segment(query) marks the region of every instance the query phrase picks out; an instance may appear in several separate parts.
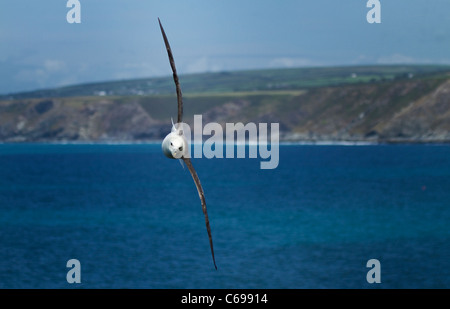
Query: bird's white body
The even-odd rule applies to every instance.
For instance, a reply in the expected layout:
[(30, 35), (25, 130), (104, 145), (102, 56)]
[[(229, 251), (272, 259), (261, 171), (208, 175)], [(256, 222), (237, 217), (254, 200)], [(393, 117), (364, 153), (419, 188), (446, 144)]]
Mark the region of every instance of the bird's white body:
[(187, 154), (188, 148), (187, 142), (181, 131), (173, 128), (171, 133), (168, 134), (164, 139), (162, 143), (162, 150), (165, 156), (172, 159), (180, 159)]

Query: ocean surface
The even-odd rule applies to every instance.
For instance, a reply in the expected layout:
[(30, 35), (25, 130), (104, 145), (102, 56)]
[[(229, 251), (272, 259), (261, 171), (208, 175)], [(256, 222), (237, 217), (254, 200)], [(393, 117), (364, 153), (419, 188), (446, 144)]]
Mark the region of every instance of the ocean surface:
[[(253, 288), (257, 289), (340, 288), (450, 288), (450, 145), (380, 145), (348, 146), (280, 145), (279, 167), (272, 170), (260, 170), (261, 158), (231, 159), (192, 159), (205, 191), (218, 271), (213, 267), (204, 218), (196, 189), (188, 170), (175, 161), (164, 157), (159, 144), (107, 145), (0, 144), (0, 288)], [(81, 283), (68, 284), (66, 276), (71, 269), (65, 265), (71, 258), (80, 261)], [(367, 273), (372, 269), (366, 265), (369, 259), (378, 259), (381, 283), (367, 283)]]

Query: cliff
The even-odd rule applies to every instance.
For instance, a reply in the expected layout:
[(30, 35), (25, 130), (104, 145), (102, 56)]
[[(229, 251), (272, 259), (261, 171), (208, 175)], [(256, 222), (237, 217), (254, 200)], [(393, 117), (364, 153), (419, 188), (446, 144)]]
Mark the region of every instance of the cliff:
[[(223, 124), (230, 122), (256, 122), (279, 123), (281, 141), (358, 141), (381, 142), (450, 142), (450, 75), (444, 70), (435, 73), (386, 79), (373, 77), (356, 83), (346, 77), (347, 82), (316, 84), (312, 86), (293, 85), (256, 89), (244, 88), (236, 91), (188, 92), (184, 95), (185, 122), (192, 124), (194, 114), (203, 114), (203, 124), (213, 121)], [(94, 96), (41, 97), (43, 95), (16, 95), (0, 100), (0, 142), (92, 142), (161, 140), (171, 128), (170, 118), (176, 119), (176, 99), (174, 95), (159, 94), (109, 96), (102, 94)]]

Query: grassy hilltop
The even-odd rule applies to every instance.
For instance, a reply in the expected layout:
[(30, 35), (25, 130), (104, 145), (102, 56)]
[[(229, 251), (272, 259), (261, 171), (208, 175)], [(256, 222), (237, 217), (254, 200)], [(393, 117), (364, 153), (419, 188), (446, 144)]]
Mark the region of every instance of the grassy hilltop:
[[(212, 121), (224, 124), (228, 122), (276, 122), (280, 124), (281, 139), (295, 141), (362, 141), (385, 142), (450, 142), (450, 66), (361, 66), (347, 67), (261, 70), (184, 75), (180, 77), (184, 98), (185, 122), (191, 123), (195, 114), (202, 114), (204, 123)], [(170, 118), (176, 119), (177, 110), (174, 86), (171, 77), (95, 83), (0, 96), (0, 141), (8, 142), (61, 141), (141, 141), (161, 139), (171, 129)]]

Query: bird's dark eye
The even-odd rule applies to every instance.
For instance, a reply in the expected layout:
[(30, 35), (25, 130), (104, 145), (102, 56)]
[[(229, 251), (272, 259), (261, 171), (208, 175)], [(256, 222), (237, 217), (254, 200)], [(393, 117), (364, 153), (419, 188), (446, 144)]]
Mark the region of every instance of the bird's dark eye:
[(170, 145), (173, 146), (173, 143), (171, 141)]
[(179, 151), (182, 151), (182, 147), (179, 147)]

